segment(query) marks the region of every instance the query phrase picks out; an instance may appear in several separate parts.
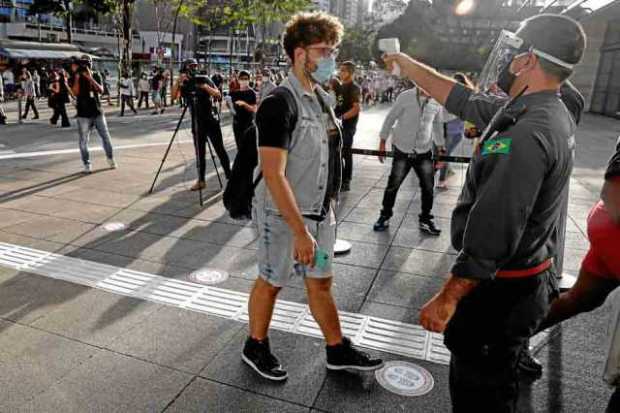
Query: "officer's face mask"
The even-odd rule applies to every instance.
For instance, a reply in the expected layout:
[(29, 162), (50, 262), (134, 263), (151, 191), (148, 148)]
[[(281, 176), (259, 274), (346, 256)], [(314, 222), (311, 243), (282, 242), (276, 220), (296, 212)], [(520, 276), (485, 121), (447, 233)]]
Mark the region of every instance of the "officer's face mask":
[(241, 89), (245, 89), (249, 88), (249, 80), (239, 80), (239, 84)]
[(510, 92), (517, 79), (524, 76), (523, 71), (519, 71), (516, 73), (512, 72), (511, 68), (518, 64), (520, 59), (524, 58), (524, 54), (516, 56), (512, 59), (513, 60), (506, 63), (499, 73), (497, 79), (497, 86), (504, 92), (508, 95), (510, 95)]

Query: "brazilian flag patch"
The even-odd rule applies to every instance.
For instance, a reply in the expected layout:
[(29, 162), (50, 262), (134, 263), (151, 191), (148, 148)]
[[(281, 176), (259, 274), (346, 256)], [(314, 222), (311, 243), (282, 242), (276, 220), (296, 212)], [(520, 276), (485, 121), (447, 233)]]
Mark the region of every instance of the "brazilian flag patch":
[(498, 138), (485, 142), (482, 149), (481, 154), (483, 156), (494, 154), (508, 154), (511, 152), (512, 138)]

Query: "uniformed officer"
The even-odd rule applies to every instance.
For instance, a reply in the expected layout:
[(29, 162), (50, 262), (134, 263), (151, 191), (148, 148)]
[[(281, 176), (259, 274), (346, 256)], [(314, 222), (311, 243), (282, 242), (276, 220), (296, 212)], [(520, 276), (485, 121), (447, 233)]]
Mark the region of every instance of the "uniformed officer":
[(561, 86), (581, 59), (585, 46), (585, 35), (579, 23), (567, 17), (556, 15), (540, 15), (524, 21), (516, 35), (519, 46), (508, 58), (497, 79), (497, 85), (511, 97), (510, 101), (476, 93), (403, 54), (385, 56), (388, 67), (397, 62), (402, 73), (414, 81), (451, 112), (485, 131), (478, 151), (473, 157), (468, 170), (467, 179), (452, 217), (452, 243), (458, 254), (449, 279), (437, 295), (424, 306), (421, 313), (421, 324), (430, 331), (445, 333), (445, 343), (452, 353), (450, 368), (450, 391), (454, 412), (515, 412), (518, 395), (516, 367), (525, 342), (548, 312), (550, 300), (557, 294), (556, 278), (552, 259), (556, 254), (556, 230), (572, 168), (575, 121), (558, 95)]

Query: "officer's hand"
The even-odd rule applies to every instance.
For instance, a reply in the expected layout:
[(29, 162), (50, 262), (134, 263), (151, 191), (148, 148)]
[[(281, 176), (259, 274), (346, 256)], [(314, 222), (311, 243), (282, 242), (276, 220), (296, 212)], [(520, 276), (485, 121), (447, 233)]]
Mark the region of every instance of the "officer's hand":
[(379, 154), (379, 159), (380, 163), (384, 163), (385, 159), (386, 146), (386, 142), (384, 140), (380, 140), (379, 148), (380, 156)]
[(294, 256), (295, 260), (301, 264), (311, 267), (314, 267), (314, 262), (316, 242), (315, 240), (307, 229), (302, 233), (294, 235)]
[(441, 292), (440, 292), (423, 306), (420, 315), (420, 324), (427, 330), (432, 332), (443, 333), (448, 323), (454, 314), (456, 309), (457, 304), (456, 300), (451, 299)]
[(386, 65), (388, 72), (392, 72), (395, 63), (401, 68), (401, 74), (402, 73), (402, 69), (407, 68), (411, 63), (412, 59), (407, 55), (403, 53), (395, 53), (393, 54), (384, 54), (382, 57)]
[(234, 103), (238, 106), (245, 106), (248, 104), (245, 101), (239, 100)]

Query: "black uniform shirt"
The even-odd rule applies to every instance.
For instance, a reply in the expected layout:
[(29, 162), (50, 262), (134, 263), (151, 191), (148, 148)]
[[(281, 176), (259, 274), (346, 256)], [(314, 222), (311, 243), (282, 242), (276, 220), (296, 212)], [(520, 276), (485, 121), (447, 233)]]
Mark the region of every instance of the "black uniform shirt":
[[(453, 246), (459, 253), (451, 271), (455, 276), (478, 279), (493, 279), (498, 269), (523, 269), (533, 267), (556, 255), (556, 229), (562, 209), (562, 203), (572, 169), (575, 122), (556, 92), (549, 91), (530, 94), (520, 97), (517, 102), (526, 106), (527, 110), (514, 125), (482, 144), (469, 165), (466, 182), (452, 216), (451, 233)], [(506, 99), (480, 94), (475, 94), (457, 83), (448, 98), (445, 106), (449, 111), (481, 128), (485, 128), (497, 110), (505, 103)]]

